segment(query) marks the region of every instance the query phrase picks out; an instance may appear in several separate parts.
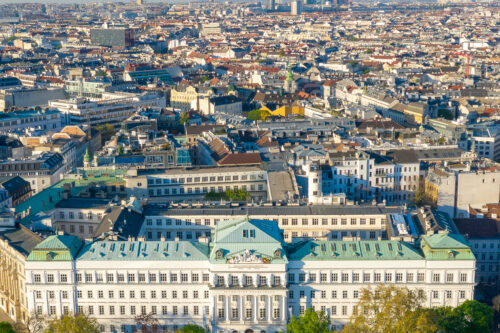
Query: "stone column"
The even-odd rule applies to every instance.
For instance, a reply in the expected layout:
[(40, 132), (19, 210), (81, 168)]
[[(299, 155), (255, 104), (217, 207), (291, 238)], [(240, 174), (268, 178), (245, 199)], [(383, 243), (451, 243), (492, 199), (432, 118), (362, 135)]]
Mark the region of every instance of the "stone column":
[(281, 303), (282, 307), (281, 312), (281, 322), (286, 323), (287, 321), (287, 303), (286, 299), (288, 299), (284, 296), (282, 296), (281, 299)]
[(253, 298), (253, 304), (254, 302), (253, 309), (253, 319), (254, 323), (257, 323), (258, 319), (258, 296), (254, 295)]
[(246, 297), (242, 295), (241, 297), (240, 295), (240, 300), (239, 304), (240, 308), (240, 322), (244, 323), (243, 322), (244, 318), (244, 297)]
[(230, 318), (229, 316), (230, 312), (229, 310), (230, 304), (230, 296), (226, 295), (225, 298), (225, 321), (228, 322), (229, 322)]
[(267, 321), (270, 322), (272, 321), (272, 297), (274, 296), (269, 295), (267, 301), (268, 299), (267, 306)]

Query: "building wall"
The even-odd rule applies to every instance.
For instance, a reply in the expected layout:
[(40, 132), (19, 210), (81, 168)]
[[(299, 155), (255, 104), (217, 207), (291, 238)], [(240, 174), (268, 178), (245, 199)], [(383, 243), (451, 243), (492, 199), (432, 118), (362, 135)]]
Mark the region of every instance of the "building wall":
[[(290, 242), (301, 238), (322, 237), (333, 240), (345, 237), (358, 237), (362, 239), (380, 239), (385, 232), (387, 221), (387, 216), (386, 212), (374, 213), (363, 213), (362, 209), (357, 212), (345, 213), (340, 206), (338, 213), (318, 213), (317, 215), (306, 212), (296, 214), (290, 213), (263, 213), (259, 214), (249, 213), (250, 218), (277, 221), (279, 226), (283, 231), (285, 241)], [(202, 216), (185, 208), (185, 213), (177, 210), (161, 209), (157, 211), (145, 211), (145, 220), (139, 234), (149, 240), (172, 239), (176, 237), (186, 240), (195, 240), (203, 236), (210, 236), (210, 231), (215, 228), (219, 221), (226, 221), (245, 217), (246, 212), (237, 213), (229, 211), (225, 214), (216, 211), (204, 210)]]
[(69, 262), (27, 262), (27, 289), (29, 309), (43, 313), (61, 315), (67, 312), (81, 311), (95, 317), (107, 332), (123, 328), (128, 332), (135, 326), (134, 315), (153, 313), (160, 323), (170, 329), (192, 323), (220, 332), (243, 332), (248, 328), (270, 331), (283, 330), (290, 315), (298, 315), (309, 307), (325, 311), (337, 328), (348, 321), (357, 303), (361, 288), (374, 286), (380, 283), (406, 286), (412, 289), (422, 289), (427, 298), (426, 306), (450, 305), (456, 306), (469, 299), (473, 299), (474, 275), (474, 261), (382, 260), (365, 261), (355, 260), (335, 261), (335, 265), (325, 265), (325, 261), (292, 261), (287, 264), (214, 264), (207, 260), (157, 261), (139, 259), (121, 261), (118, 268), (107, 261), (96, 260)]
[(26, 287), (25, 270), (25, 257), (9, 245), (8, 241), (4, 240), (0, 240), (0, 307), (4, 312), (8, 314), (11, 319), (15, 321), (26, 321), (29, 316), (25, 285)]
[(222, 168), (217, 168), (210, 172), (202, 171), (200, 173), (192, 172), (182, 174), (182, 169), (176, 174), (159, 174), (147, 176), (136, 176), (126, 178), (126, 185), (129, 195), (133, 195), (139, 198), (143, 198), (147, 197), (153, 202), (186, 201), (204, 199), (207, 192), (224, 192), (229, 189), (235, 190), (242, 189), (248, 192), (251, 197), (256, 200), (265, 200), (267, 197), (267, 172), (263, 170), (251, 170), (243, 168), (240, 170), (230, 170)]

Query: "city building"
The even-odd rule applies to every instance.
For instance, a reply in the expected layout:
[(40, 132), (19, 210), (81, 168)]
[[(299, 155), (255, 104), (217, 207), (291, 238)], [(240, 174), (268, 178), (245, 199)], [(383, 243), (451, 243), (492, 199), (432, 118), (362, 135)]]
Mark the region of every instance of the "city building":
[(49, 101), (53, 99), (60, 99), (65, 97), (64, 93), (64, 89), (60, 88), (22, 88), (18, 89), (1, 90), (0, 94), (0, 111), (4, 111), (12, 107), (15, 108), (30, 108), (38, 106), (47, 106)]
[(134, 30), (129, 28), (111, 28), (107, 29), (90, 29), (91, 40), (91, 44), (100, 46), (113, 47), (123, 48), (130, 47), (134, 46)]
[(0, 178), (0, 187), (4, 189), (8, 194), (11, 200), (11, 207), (15, 207), (30, 198), (32, 194), (31, 186), (29, 182), (18, 176), (8, 176), (6, 177)]
[(302, 14), (302, 7), (303, 5), (301, 0), (293, 0), (291, 3), (291, 15), (297, 16)]
[(18, 132), (22, 132), (27, 129), (51, 131), (56, 132), (61, 130), (61, 114), (55, 110), (43, 109), (45, 110), (36, 110), (16, 111), (5, 113), (0, 113), (0, 132), (5, 133)]
[(18, 176), (29, 182), (34, 194), (55, 184), (62, 179), (64, 171), (63, 157), (58, 153), (44, 153), (39, 155), (35, 155), (31, 157), (19, 159), (11, 159), (0, 161), (0, 177), (7, 177)]
[(2, 210), (0, 213), (0, 309), (7, 314), (12, 321), (26, 323), (30, 315), (27, 299), (26, 288), (26, 274), (25, 267), (26, 258), (36, 245), (42, 241), (42, 238), (23, 226), (15, 223), (14, 215), (9, 211)]
[(256, 201), (265, 200), (268, 196), (267, 171), (257, 166), (229, 166), (227, 167), (207, 167), (175, 168), (164, 170), (152, 170), (130, 169), (125, 178), (127, 193), (132, 196), (141, 199), (147, 198), (151, 202), (192, 201), (204, 200), (208, 192), (213, 192), (222, 193), (229, 189), (234, 191), (241, 190), (248, 192), (249, 198)]
[(464, 170), (454, 170), (450, 167), (442, 168), (437, 167), (429, 170), (425, 180), (425, 195), (428, 199), (438, 210), (446, 213), (453, 218), (465, 218), (469, 217), (469, 207), (479, 208), (486, 204), (500, 202), (500, 170), (497, 168), (490, 169)]
[(82, 312), (95, 317), (104, 332), (131, 332), (139, 326), (133, 317), (143, 314), (151, 314), (164, 329), (177, 329), (188, 324), (196, 324), (216, 332), (275, 331), (284, 330), (291, 315), (300, 315), (308, 306), (323, 311), (331, 318), (332, 328), (340, 328), (356, 310), (361, 288), (381, 283), (407, 286), (412, 289), (419, 289), (426, 297), (425, 306), (456, 306), (474, 297), (474, 280), (475, 258), (461, 235), (443, 233), (421, 237), (419, 245), (398, 241), (325, 241), (311, 240), (286, 247), (276, 222), (245, 218), (220, 222), (214, 230), (210, 242), (204, 236), (198, 240), (149, 241), (139, 240), (117, 241), (98, 240), (83, 242), (74, 236), (60, 235), (51, 236), (35, 247), (28, 257), (26, 265), (28, 308), (40, 314), (57, 315)]
[(96, 101), (90, 101), (84, 98), (65, 100), (53, 100), (49, 101), (49, 106), (58, 110), (62, 115), (63, 125), (83, 125), (88, 124), (92, 125), (107, 124), (118, 126), (121, 122), (129, 117), (141, 108), (152, 107), (165, 107), (165, 99), (154, 93), (145, 93), (140, 95), (132, 93), (108, 93), (103, 95), (103, 99)]

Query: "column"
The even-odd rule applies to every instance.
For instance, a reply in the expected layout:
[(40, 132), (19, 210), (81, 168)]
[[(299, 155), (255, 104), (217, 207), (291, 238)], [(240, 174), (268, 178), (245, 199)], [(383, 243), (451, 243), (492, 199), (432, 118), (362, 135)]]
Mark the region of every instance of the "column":
[(230, 318), (229, 316), (230, 312), (229, 310), (230, 304), (230, 296), (226, 295), (225, 298), (225, 321), (228, 322)]
[(267, 298), (268, 302), (267, 303), (267, 318), (268, 322), (271, 322), (272, 318), (272, 297), (274, 296), (269, 295)]
[(246, 297), (242, 295), (238, 298), (240, 298), (239, 302), (240, 310), (240, 322), (244, 323), (243, 322), (244, 318), (244, 297)]
[(217, 300), (215, 294), (212, 298), (212, 327), (215, 327), (215, 325), (217, 318), (216, 316), (218, 315), (217, 302)]
[(287, 321), (287, 300), (286, 302), (287, 298), (284, 296), (282, 296), (281, 299), (281, 306), (282, 304), (281, 313), (281, 321), (284, 323), (288, 322)]
[(215, 294), (212, 298), (212, 327), (213, 329), (216, 325), (217, 317), (218, 316), (217, 301)]
[(258, 296), (253, 295), (253, 304), (254, 302), (253, 311), (253, 319), (254, 323), (257, 323), (258, 319)]

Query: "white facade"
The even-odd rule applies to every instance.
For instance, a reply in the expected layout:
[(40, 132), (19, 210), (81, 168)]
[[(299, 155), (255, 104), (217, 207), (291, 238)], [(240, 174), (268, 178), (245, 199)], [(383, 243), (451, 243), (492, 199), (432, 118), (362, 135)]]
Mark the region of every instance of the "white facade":
[(125, 93), (102, 93), (103, 99), (96, 102), (92, 102), (85, 99), (57, 100), (53, 100), (49, 101), (49, 106), (58, 109), (63, 115), (63, 121), (64, 125), (80, 125), (90, 123), (91, 125), (108, 124), (117, 125), (121, 122), (129, 117), (135, 112), (141, 108), (150, 107), (159, 107), (161, 108), (166, 106), (166, 99), (155, 94), (145, 94), (141, 95)]
[[(465, 243), (451, 241), (447, 234), (435, 235), (425, 239), (431, 247), (422, 246), (422, 250), (408, 243), (393, 241), (341, 242), (308, 241), (285, 251), (279, 238), (279, 229), (267, 221), (246, 220), (229, 221), (216, 230), (216, 240), (209, 245), (204, 239), (199, 242), (173, 241), (127, 241), (95, 241), (84, 245), (71, 236), (52, 236), (39, 245), (29, 256), (26, 266), (28, 308), (33, 311), (56, 316), (71, 312), (84, 312), (97, 319), (105, 332), (121, 331), (130, 332), (137, 327), (134, 317), (140, 314), (152, 314), (164, 329), (174, 329), (193, 323), (215, 332), (244, 332), (249, 329), (260, 331), (273, 332), (285, 329), (291, 315), (298, 315), (310, 307), (323, 311), (331, 318), (333, 326), (339, 328), (348, 321), (360, 295), (360, 289), (381, 283), (398, 285), (421, 290), (427, 298), (425, 306), (456, 306), (473, 297), (475, 260)], [(449, 244), (457, 259), (451, 256), (439, 257), (440, 247), (434, 252), (434, 247), (444, 243)]]

